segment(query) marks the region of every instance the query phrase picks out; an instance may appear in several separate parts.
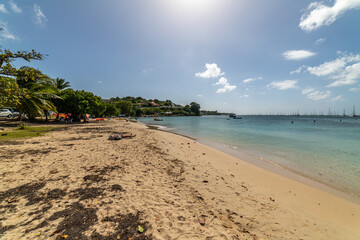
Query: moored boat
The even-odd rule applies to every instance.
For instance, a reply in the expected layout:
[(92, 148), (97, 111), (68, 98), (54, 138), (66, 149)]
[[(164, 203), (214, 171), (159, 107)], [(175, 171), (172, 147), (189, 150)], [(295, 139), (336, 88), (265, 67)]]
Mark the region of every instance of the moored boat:
[(156, 117), (155, 116), (154, 121), (163, 121), (163, 119), (160, 119)]

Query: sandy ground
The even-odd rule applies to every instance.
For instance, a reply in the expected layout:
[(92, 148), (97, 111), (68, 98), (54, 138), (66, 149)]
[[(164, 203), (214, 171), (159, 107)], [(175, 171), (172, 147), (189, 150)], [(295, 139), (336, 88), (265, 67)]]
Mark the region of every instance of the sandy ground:
[[(50, 133), (43, 137), (34, 138), (11, 145), (0, 145), (0, 240), (23, 239), (123, 239), (127, 240), (144, 239), (339, 239), (360, 239), (360, 205), (353, 203), (312, 187), (269, 172), (214, 149), (200, 144), (188, 138), (169, 133), (148, 129), (140, 124), (113, 120), (109, 122), (75, 125), (66, 130)], [(116, 141), (108, 140), (109, 135), (115, 132), (120, 133), (129, 132), (137, 135), (133, 138)]]

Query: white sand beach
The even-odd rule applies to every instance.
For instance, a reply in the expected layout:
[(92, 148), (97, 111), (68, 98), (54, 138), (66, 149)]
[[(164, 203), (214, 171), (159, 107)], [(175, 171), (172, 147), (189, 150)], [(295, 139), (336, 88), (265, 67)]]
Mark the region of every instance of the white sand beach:
[[(0, 145), (0, 239), (158, 239), (340, 239), (360, 239), (360, 205), (325, 191), (263, 169), (225, 153), (201, 144), (189, 138), (166, 132), (148, 129), (143, 124), (113, 120), (109, 122), (74, 125), (65, 130), (52, 132), (43, 137), (38, 137), (20, 141), (19, 144)], [(108, 140), (109, 135), (115, 133), (136, 133), (134, 138), (112, 141)]]

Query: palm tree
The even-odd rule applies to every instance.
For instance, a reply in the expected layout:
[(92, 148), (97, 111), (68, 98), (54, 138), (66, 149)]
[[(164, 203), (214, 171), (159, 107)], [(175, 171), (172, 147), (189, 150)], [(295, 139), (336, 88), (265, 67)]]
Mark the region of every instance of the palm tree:
[[(68, 88), (70, 88), (70, 83), (64, 79), (60, 78), (57, 78), (53, 80), (55, 85), (56, 85), (56, 86), (60, 93), (64, 90)], [(56, 120), (60, 119), (59, 118), (59, 114), (61, 113), (57, 113)]]
[[(24, 90), (19, 99), (19, 103), (17, 107), (19, 111), (20, 117), (20, 122), (22, 119), (22, 114), (27, 113), (29, 118), (33, 118), (36, 116), (42, 115), (44, 110), (49, 111), (55, 111), (56, 108), (52, 102), (52, 100), (60, 98), (58, 95), (59, 91), (54, 82), (50, 78), (43, 74), (38, 70), (28, 67), (22, 67), (23, 74), (17, 77), (17, 82), (19, 86)], [(47, 121), (47, 114), (46, 119)]]
[(65, 89), (70, 87), (70, 82), (66, 81), (64, 81), (66, 80), (61, 78), (58, 78), (54, 79), (54, 82), (59, 91), (61, 91)]
[[(35, 83), (29, 84), (25, 91), (21, 96), (19, 100), (19, 105), (16, 107), (19, 109), (20, 117), (20, 122), (22, 119), (22, 114), (26, 112), (30, 119), (36, 116), (42, 115), (44, 110), (51, 111), (56, 111), (56, 107), (54, 105), (51, 100), (54, 99), (59, 98), (57, 89), (52, 83), (51, 79), (45, 79)], [(47, 113), (46, 115), (46, 121), (47, 119)]]

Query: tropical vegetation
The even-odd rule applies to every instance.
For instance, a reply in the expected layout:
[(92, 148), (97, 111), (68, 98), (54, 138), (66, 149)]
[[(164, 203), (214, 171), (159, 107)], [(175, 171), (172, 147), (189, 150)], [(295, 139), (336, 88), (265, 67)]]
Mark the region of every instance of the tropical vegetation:
[(197, 116), (201, 115), (199, 103), (194, 102), (184, 106), (173, 103), (171, 100), (145, 99), (141, 97), (117, 97), (106, 100), (90, 92), (82, 90), (72, 90), (69, 82), (62, 78), (51, 78), (39, 70), (31, 67), (25, 66), (17, 68), (11, 63), (17, 59), (22, 59), (29, 62), (35, 60), (42, 60), (46, 56), (33, 50), (29, 52), (25, 51), (21, 51), (13, 52), (9, 50), (0, 49), (0, 107), (7, 107), (15, 109), (19, 112), (19, 120), (25, 114), (30, 120), (40, 116), (46, 116), (46, 121), (50, 111), (62, 113), (71, 114), (73, 121), (80, 121), (80, 119), (85, 119), (86, 114), (96, 117), (113, 116), (120, 116), (166, 115), (179, 116)]
[(130, 115), (141, 116), (148, 115), (152, 116), (153, 115), (160, 115), (183, 116), (201, 116), (200, 107), (199, 103), (193, 102), (184, 106), (174, 103), (170, 100), (164, 100), (166, 101), (155, 99), (145, 99), (141, 97), (133, 97), (129, 96), (121, 98), (117, 97), (108, 99), (108, 102), (113, 103), (117, 106), (128, 106), (125, 108), (120, 108), (126, 111), (120, 111), (123, 113), (127, 113)]

